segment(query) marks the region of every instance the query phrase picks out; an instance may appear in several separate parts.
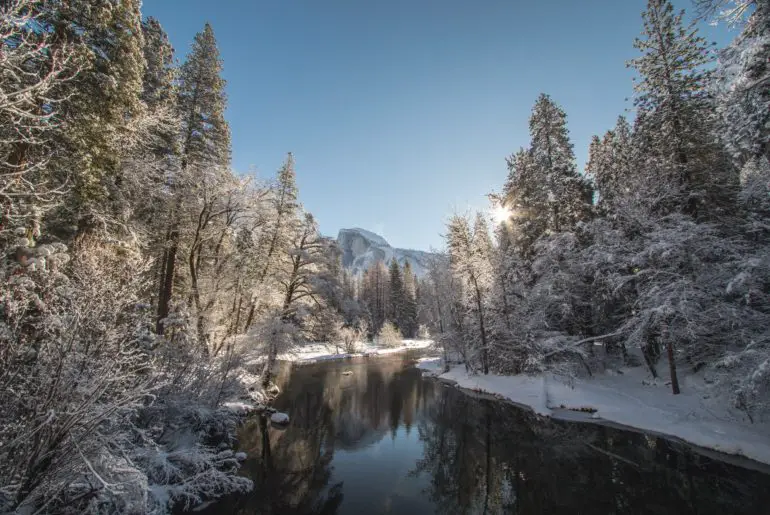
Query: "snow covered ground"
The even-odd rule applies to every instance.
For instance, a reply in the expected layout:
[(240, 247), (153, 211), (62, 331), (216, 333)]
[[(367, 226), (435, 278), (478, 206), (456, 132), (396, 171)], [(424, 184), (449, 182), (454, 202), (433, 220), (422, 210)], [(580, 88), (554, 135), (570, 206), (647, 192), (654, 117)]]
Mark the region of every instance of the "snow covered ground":
[(425, 349), (431, 347), (434, 341), (430, 340), (407, 340), (402, 340), (402, 345), (397, 347), (390, 348), (380, 347), (374, 344), (362, 342), (358, 344), (360, 351), (356, 353), (345, 353), (344, 348), (341, 344), (336, 346), (330, 343), (307, 344), (292, 350), (293, 351), (278, 355), (278, 359), (284, 361), (311, 363), (320, 361), (344, 359), (353, 357), (370, 356), (379, 356), (403, 352), (408, 350)]
[(571, 387), (553, 376), (528, 376), (468, 375), (463, 366), (455, 366), (448, 372), (442, 374), (443, 364), (439, 358), (424, 358), (418, 363), (419, 368), (441, 379), (454, 382), (460, 387), (489, 393), (528, 407), (539, 414), (559, 419), (595, 422), (606, 421), (681, 439), (692, 444), (725, 453), (743, 456), (770, 465), (770, 431), (767, 425), (749, 423), (740, 419), (738, 414), (724, 410), (718, 411), (709, 404), (705, 387), (695, 378), (685, 378), (682, 385), (682, 394), (674, 396), (663, 381), (652, 381), (645, 367), (628, 368), (595, 376), (591, 379), (576, 379)]

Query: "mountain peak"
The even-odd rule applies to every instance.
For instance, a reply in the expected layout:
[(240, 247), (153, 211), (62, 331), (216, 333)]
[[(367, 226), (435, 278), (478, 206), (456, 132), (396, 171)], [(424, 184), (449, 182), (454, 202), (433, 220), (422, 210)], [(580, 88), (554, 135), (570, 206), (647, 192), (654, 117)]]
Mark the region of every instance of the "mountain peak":
[(424, 276), (427, 270), (428, 260), (432, 257), (430, 253), (416, 250), (392, 248), (383, 237), (373, 232), (360, 228), (348, 228), (339, 230), (337, 242), (342, 252), (342, 265), (354, 273), (361, 273), (379, 261), (389, 263), (393, 258), (403, 266), (407, 260), (418, 278)]
[(373, 232), (360, 228), (344, 228), (339, 231), (338, 238), (338, 242), (344, 233), (354, 233), (359, 235), (377, 245), (390, 247), (389, 243), (381, 236)]

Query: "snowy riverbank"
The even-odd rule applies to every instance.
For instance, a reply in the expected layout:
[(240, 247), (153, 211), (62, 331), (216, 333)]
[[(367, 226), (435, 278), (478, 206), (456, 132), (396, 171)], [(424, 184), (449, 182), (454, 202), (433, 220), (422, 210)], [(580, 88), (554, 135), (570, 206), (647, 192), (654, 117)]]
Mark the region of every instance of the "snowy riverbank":
[(312, 363), (331, 360), (338, 360), (356, 357), (380, 356), (404, 352), (410, 350), (420, 350), (430, 348), (433, 344), (433, 340), (403, 340), (401, 345), (396, 347), (380, 347), (374, 344), (366, 342), (360, 342), (355, 353), (345, 353), (342, 344), (323, 343), (309, 344), (298, 347), (278, 356), (278, 360), (305, 363)]
[(672, 395), (669, 387), (662, 381), (653, 381), (644, 367), (628, 368), (620, 371), (598, 375), (591, 379), (576, 379), (571, 387), (553, 376), (526, 376), (468, 375), (463, 366), (454, 366), (448, 373), (441, 373), (443, 366), (439, 358), (423, 358), (417, 366), (427, 373), (455, 383), (460, 387), (492, 394), (530, 408), (538, 414), (564, 420), (591, 422), (610, 422), (681, 439), (691, 444), (729, 454), (742, 456), (770, 465), (770, 433), (768, 425), (750, 423), (741, 419), (740, 414), (726, 410), (718, 411), (708, 403), (708, 394), (704, 385), (695, 378), (686, 378), (680, 395)]

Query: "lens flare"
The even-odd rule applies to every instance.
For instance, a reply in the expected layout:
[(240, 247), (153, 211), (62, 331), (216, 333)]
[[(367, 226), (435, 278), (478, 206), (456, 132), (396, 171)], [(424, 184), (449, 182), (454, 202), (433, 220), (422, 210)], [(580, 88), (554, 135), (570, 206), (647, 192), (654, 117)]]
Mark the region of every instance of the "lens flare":
[(497, 205), (492, 209), (491, 213), (493, 220), (498, 224), (508, 221), (512, 215), (512, 211), (504, 206), (502, 205)]

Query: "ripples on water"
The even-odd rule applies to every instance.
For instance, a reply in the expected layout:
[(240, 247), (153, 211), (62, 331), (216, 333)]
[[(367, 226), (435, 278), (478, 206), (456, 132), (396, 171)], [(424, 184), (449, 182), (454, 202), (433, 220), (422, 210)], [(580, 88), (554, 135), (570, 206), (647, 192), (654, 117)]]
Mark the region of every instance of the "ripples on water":
[(282, 368), (278, 381), (283, 392), (274, 405), (292, 417), (287, 429), (274, 428), (262, 418), (249, 419), (240, 432), (240, 449), (249, 454), (241, 472), (254, 480), (257, 489), (247, 496), (225, 500), (205, 511), (214, 514), (401, 514), (473, 514), (477, 513), (558, 514), (770, 514), (770, 476), (765, 473), (713, 460), (684, 445), (663, 439), (602, 426), (551, 421), (501, 402), (471, 396), (437, 382), (423, 379), (405, 358), (385, 358)]

